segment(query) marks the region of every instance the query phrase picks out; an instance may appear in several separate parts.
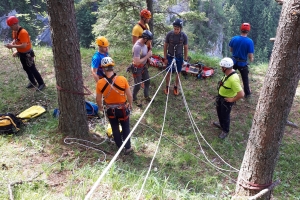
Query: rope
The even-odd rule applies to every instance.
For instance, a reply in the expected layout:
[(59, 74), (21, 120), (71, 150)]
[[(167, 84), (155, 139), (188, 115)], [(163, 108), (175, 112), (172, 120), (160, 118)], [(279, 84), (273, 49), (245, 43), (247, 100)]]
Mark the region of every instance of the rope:
[[(235, 168), (225, 161), (213, 148), (206, 140), (204, 136), (201, 133), (197, 126), (189, 109), (182, 87), (181, 82), (179, 77), (179, 83), (182, 93), (183, 100), (189, 117), (191, 122), (194, 133), (197, 139), (198, 143), (205, 158), (211, 165), (220, 170), (231, 172), (239, 172), (239, 170)], [(234, 169), (234, 171), (230, 170), (225, 170), (227, 169), (220, 168), (212, 163), (207, 157), (204, 150), (203, 149), (200, 141), (199, 140), (198, 136), (197, 136), (195, 128), (196, 128), (199, 134), (204, 141), (217, 156), (228, 166), (233, 169)], [(177, 70), (176, 68), (176, 71), (178, 74)]]
[[(73, 140), (76, 141), (81, 141), (93, 144), (97, 146), (103, 144), (107, 139), (107, 138), (103, 141), (102, 142), (97, 144), (87, 140), (75, 138), (68, 138), (68, 137), (64, 139), (64, 143), (67, 144), (74, 144), (74, 143), (87, 148), (92, 149), (96, 151), (97, 151), (101, 152), (104, 156), (104, 159), (101, 161), (100, 158), (96, 161), (99, 162), (104, 162), (106, 161), (106, 153), (111, 154), (109, 155), (113, 155), (111, 153), (103, 150), (97, 149), (93, 147), (82, 144), (77, 142), (73, 142)], [(69, 142), (66, 140), (70, 140), (70, 142)]]
[[(139, 193), (136, 199), (139, 200), (147, 180), (151, 170), (153, 163), (158, 151), (159, 146), (161, 141), (162, 135), (164, 128), (166, 118), (167, 108), (169, 96), (169, 95), (168, 93), (165, 105), (165, 109), (163, 121), (163, 125), (162, 126), (160, 135), (158, 143), (156, 147), (155, 152), (150, 163), (150, 165), (148, 169), (147, 173), (144, 179), (144, 181), (141, 188)], [(164, 77), (163, 81), (162, 81), (160, 86), (161, 86), (163, 82), (168, 74), (167, 73)], [(170, 86), (171, 78), (170, 80), (169, 84)], [(168, 71), (169, 73), (170, 69), (170, 67)], [(160, 87), (159, 88), (160, 90)]]
[(158, 89), (155, 93), (153, 97), (144, 111), (138, 121), (134, 126), (133, 128), (127, 137), (123, 142), (123, 143), (116, 153), (114, 157), (111, 160), (108, 165), (103, 171), (97, 180), (94, 184), (91, 189), (85, 197), (85, 199), (83, 200), (87, 200), (91, 198), (95, 190), (98, 186), (105, 175), (111, 167), (112, 165), (115, 161), (121, 152), (127, 142), (135, 130), (149, 108), (158, 92), (160, 87), (161, 87), (163, 83), (162, 81)]

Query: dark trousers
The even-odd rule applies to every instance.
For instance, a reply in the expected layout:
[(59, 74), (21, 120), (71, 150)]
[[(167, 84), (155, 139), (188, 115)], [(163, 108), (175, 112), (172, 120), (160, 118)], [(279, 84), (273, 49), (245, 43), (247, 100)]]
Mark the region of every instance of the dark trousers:
[(24, 70), (27, 74), (29, 81), (34, 85), (36, 85), (38, 83), (40, 85), (44, 84), (44, 82), (40, 74), (36, 68), (34, 60), (34, 53), (32, 50), (26, 53), (19, 53), (19, 57)]
[(230, 102), (226, 102), (223, 97), (218, 96), (216, 99), (216, 108), (220, 125), (223, 131), (227, 133), (229, 132), (230, 126), (230, 117), (231, 109), (234, 103)]
[(239, 70), (240, 73), (242, 78), (244, 88), (245, 96), (245, 97), (251, 94), (251, 92), (249, 84), (249, 80), (248, 76), (249, 72), (248, 66), (241, 67), (236, 65), (235, 66), (234, 64), (233, 69), (238, 70)]
[(147, 66), (142, 68), (134, 68), (133, 71), (134, 69), (133, 73), (134, 83), (138, 85), (136, 85), (134, 86), (133, 93), (133, 100), (137, 100), (137, 96), (139, 89), (140, 91), (141, 84), (137, 84), (140, 83), (142, 80), (148, 80), (147, 81), (144, 82), (144, 97), (149, 97), (149, 94), (150, 80), (149, 80), (146, 79), (149, 79), (149, 74)]
[[(113, 134), (114, 140), (118, 148), (119, 147), (120, 148), (123, 143), (123, 140), (125, 140), (129, 134), (130, 132), (129, 116), (130, 112), (129, 109), (125, 108), (123, 109), (113, 108), (109, 108), (108, 110), (107, 108), (107, 113), (112, 130)], [(125, 145), (126, 150), (127, 149), (131, 148), (131, 143), (130, 138)], [(122, 129), (122, 133), (121, 133), (119, 128), (119, 124), (121, 124)], [(123, 119), (127, 117), (127, 119)]]

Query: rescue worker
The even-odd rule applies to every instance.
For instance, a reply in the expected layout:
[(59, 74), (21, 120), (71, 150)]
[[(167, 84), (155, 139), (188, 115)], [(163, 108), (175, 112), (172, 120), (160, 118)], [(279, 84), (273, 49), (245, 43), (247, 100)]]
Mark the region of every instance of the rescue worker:
[(176, 19), (173, 23), (173, 31), (168, 32), (165, 39), (164, 48), (164, 61), (167, 66), (172, 68), (168, 73), (166, 79), (166, 88), (164, 91), (165, 95), (169, 93), (169, 88), (171, 72), (176, 72), (175, 67), (175, 65), (171, 66), (170, 66), (174, 57), (175, 57), (176, 61), (178, 75), (177, 73), (176, 77), (176, 81), (173, 90), (174, 95), (179, 95), (179, 89), (178, 91), (179, 83), (179, 76), (182, 68), (183, 62), (183, 61), (187, 62), (188, 52), (188, 38), (186, 34), (182, 31), (183, 25), (183, 21), (180, 19)]
[(254, 58), (254, 44), (252, 40), (248, 37), (247, 36), (250, 31), (251, 27), (249, 23), (243, 23), (240, 27), (241, 35), (237, 36), (234, 36), (231, 40), (229, 44), (230, 50), (232, 53), (232, 58), (234, 62), (234, 64), (233, 69), (238, 70), (239, 70), (240, 73), (242, 78), (244, 88), (245, 96), (245, 98), (250, 97), (251, 93), (248, 76), (249, 72), (247, 61), (248, 57), (250, 62), (253, 62)]
[(221, 135), (220, 133), (219, 138), (223, 139), (227, 137), (229, 132), (230, 126), (230, 117), (231, 109), (235, 102), (244, 97), (244, 92), (242, 88), (240, 83), (239, 76), (238, 76), (233, 68), (234, 63), (232, 59), (227, 57), (224, 57), (220, 62), (221, 71), (225, 74), (219, 83), (218, 88), (218, 95), (216, 99), (216, 108), (219, 121), (219, 123), (217, 122), (213, 122), (214, 125), (222, 130)]
[[(140, 11), (140, 19), (137, 24), (133, 27), (132, 32), (132, 44), (134, 45), (139, 38), (141, 38), (142, 34), (144, 30), (150, 30), (149, 26), (148, 24), (151, 19), (152, 16), (150, 11), (146, 9), (144, 9)], [(150, 51), (151, 49), (151, 41), (148, 41), (147, 45), (149, 49)]]
[(138, 39), (134, 45), (132, 50), (133, 54), (133, 61), (132, 70), (135, 86), (134, 84), (133, 95), (133, 102), (139, 107), (143, 106), (142, 105), (140, 101), (138, 101), (137, 96), (139, 89), (140, 91), (141, 84), (138, 84), (143, 80), (147, 80), (143, 83), (145, 84), (144, 91), (144, 96), (146, 101), (151, 101), (151, 97), (149, 95), (149, 89), (150, 85), (149, 74), (148, 70), (147, 59), (151, 57), (152, 55), (152, 51), (147, 48), (146, 44), (147, 42), (152, 40), (153, 38), (153, 34), (148, 30), (144, 30), (142, 35), (140, 39)]
[(105, 57), (109, 56), (108, 51), (109, 43), (107, 39), (105, 37), (101, 36), (96, 39), (96, 43), (98, 46), (98, 51), (93, 55), (91, 63), (91, 69), (93, 77), (96, 83), (98, 82), (98, 80), (102, 78), (104, 74), (102, 68), (101, 64), (101, 60)]
[[(134, 45), (139, 38), (141, 38), (142, 34), (144, 30), (150, 30), (149, 26), (148, 24), (151, 19), (151, 13), (150, 11), (146, 9), (142, 9), (140, 12), (140, 19), (137, 24), (133, 27), (132, 32), (132, 44)], [(151, 50), (152, 48), (152, 46), (151, 41), (148, 41), (147, 44), (148, 50)], [(144, 82), (141, 83), (141, 84), (142, 89), (143, 87), (144, 89)], [(143, 79), (141, 80), (143, 81)], [(149, 63), (149, 60), (148, 61)]]
[[(130, 88), (128, 82), (124, 76), (118, 76), (114, 73), (114, 69), (115, 63), (111, 57), (104, 57), (101, 61), (101, 65), (104, 71), (103, 78), (97, 82), (96, 91), (96, 101), (99, 109), (102, 113), (104, 110), (102, 102), (103, 98), (106, 106), (106, 113), (110, 123), (112, 129), (114, 140), (118, 148), (120, 148), (124, 141), (128, 136), (130, 132), (129, 115), (132, 108), (132, 96)], [(125, 145), (125, 154), (129, 154), (133, 150), (131, 147), (131, 142), (129, 138)], [(119, 123), (122, 128), (122, 135), (119, 128), (119, 127)]]
[(44, 89), (45, 85), (44, 81), (40, 74), (36, 68), (35, 62), (34, 59), (35, 55), (33, 49), (32, 51), (32, 46), (29, 33), (23, 28), (19, 25), (19, 21), (17, 17), (13, 16), (9, 16), (6, 21), (7, 25), (11, 28), (13, 41), (11, 43), (4, 45), (9, 49), (15, 48), (18, 50), (14, 52), (13, 53), (13, 57), (19, 57), (19, 58), (24, 70), (27, 74), (29, 81), (30, 81), (26, 87), (27, 88), (36, 88), (36, 92)]

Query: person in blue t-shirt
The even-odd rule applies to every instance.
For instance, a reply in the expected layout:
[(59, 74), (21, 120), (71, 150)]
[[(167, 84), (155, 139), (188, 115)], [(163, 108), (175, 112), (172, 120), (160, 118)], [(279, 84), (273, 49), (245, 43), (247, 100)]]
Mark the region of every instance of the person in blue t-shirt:
[(101, 61), (104, 57), (108, 57), (109, 56), (108, 51), (109, 42), (108, 41), (105, 37), (101, 36), (96, 39), (96, 43), (98, 46), (98, 51), (93, 55), (91, 63), (91, 69), (93, 77), (96, 83), (97, 83), (99, 79), (103, 78), (104, 72), (103, 74), (103, 70), (101, 66)]
[(230, 50), (232, 53), (232, 58), (234, 62), (234, 64), (233, 69), (238, 70), (239, 70), (240, 73), (242, 78), (244, 88), (245, 96), (245, 98), (250, 97), (251, 93), (248, 76), (249, 72), (247, 60), (249, 59), (250, 62), (253, 62), (254, 58), (254, 44), (252, 40), (248, 37), (247, 36), (251, 28), (249, 23), (243, 23), (240, 28), (241, 33), (242, 34), (238, 36), (234, 36), (231, 40), (229, 44)]

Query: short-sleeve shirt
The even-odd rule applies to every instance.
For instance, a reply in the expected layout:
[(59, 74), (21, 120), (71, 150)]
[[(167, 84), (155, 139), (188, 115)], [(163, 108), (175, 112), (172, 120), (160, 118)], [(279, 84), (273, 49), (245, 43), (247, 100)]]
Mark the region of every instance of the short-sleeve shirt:
[(17, 35), (17, 31), (13, 31), (12, 34), (13, 39), (15, 39), (15, 43), (16, 45), (20, 45), (24, 43), (26, 43), (27, 44), (25, 48), (17, 48), (17, 51), (21, 53), (25, 53), (31, 50), (32, 47), (30, 37), (28, 32), (23, 28), (22, 28)]
[(110, 55), (107, 53), (103, 54), (97, 51), (93, 56), (92, 58), (91, 65), (92, 68), (96, 68), (98, 69), (97, 71), (97, 75), (102, 76), (103, 76), (103, 70), (101, 66), (101, 61), (104, 57), (108, 57)]
[[(140, 37), (141, 37), (144, 30), (143, 29), (139, 24), (137, 24), (133, 27), (132, 32), (132, 36), (135, 36), (139, 38)], [(149, 30), (150, 29), (148, 24), (145, 24), (147, 30)]]
[(168, 47), (167, 51), (169, 55), (173, 56), (174, 54), (174, 46), (177, 45), (175, 48), (175, 56), (178, 57), (182, 57), (183, 53), (183, 46), (188, 44), (188, 40), (187, 35), (183, 32), (178, 33), (180, 34), (175, 34), (174, 31), (169, 31), (171, 32), (168, 32), (165, 39), (165, 43), (169, 44), (168, 45)]
[(234, 63), (235, 64), (242, 67), (247, 65), (247, 60), (249, 52), (250, 53), (254, 53), (254, 45), (253, 40), (247, 37), (239, 36), (234, 36), (231, 40), (229, 44), (229, 45), (233, 50), (232, 55)]
[[(237, 93), (241, 91), (242, 89), (240, 82), (240, 80), (238, 74), (234, 73), (236, 74), (233, 74), (222, 84), (226, 87), (221, 86), (219, 90), (219, 95), (223, 96), (224, 97), (234, 97), (238, 94)], [(226, 76), (222, 78), (222, 80), (223, 82), (226, 77)], [(226, 89), (225, 87), (229, 88), (231, 89)]]
[[(104, 91), (103, 94), (104, 99), (105, 103), (110, 104), (116, 104), (125, 103), (126, 101), (125, 91), (122, 91), (118, 89), (115, 87), (111, 88), (111, 85), (109, 84)], [(124, 76), (116, 76), (115, 79), (115, 84), (124, 89), (126, 89), (130, 87), (127, 80)], [(101, 78), (97, 83), (96, 90), (96, 94), (101, 94), (101, 91), (107, 82), (105, 78)]]
[[(136, 57), (144, 58), (147, 54), (148, 50), (147, 46), (145, 44), (141, 44), (138, 40), (134, 45), (132, 50), (133, 54), (133, 58)], [(142, 63), (140, 64), (146, 64), (147, 60), (146, 60)]]

